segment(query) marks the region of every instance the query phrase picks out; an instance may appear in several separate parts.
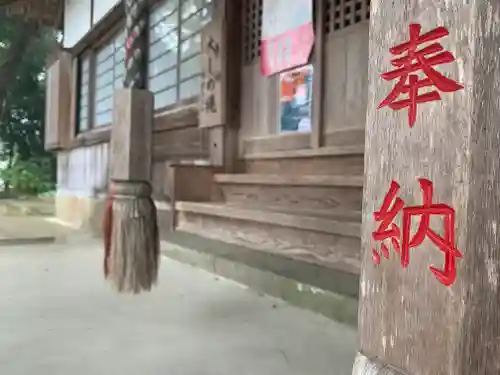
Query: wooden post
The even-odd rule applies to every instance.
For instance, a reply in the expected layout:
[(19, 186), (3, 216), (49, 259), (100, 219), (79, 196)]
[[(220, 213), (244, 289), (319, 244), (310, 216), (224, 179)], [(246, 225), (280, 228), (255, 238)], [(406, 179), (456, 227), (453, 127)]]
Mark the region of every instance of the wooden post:
[(147, 90), (127, 89), (117, 89), (114, 94), (114, 104), (113, 123), (117, 125), (113, 127), (112, 131), (111, 148), (111, 178), (115, 181), (142, 181), (149, 182), (151, 177), (152, 151), (153, 109), (154, 97), (152, 93)]
[(239, 118), (239, 111), (241, 60), (241, 0), (218, 0), (213, 3), (213, 14), (211, 22), (205, 27), (202, 33), (203, 82), (200, 98), (199, 127), (209, 128), (210, 152), (210, 161), (213, 166), (222, 167), (229, 172), (236, 170)]
[(324, 100), (325, 102), (324, 94), (325, 66), (324, 68), (325, 40), (325, 24), (326, 0), (315, 0), (315, 37), (314, 56), (315, 60), (314, 64), (313, 81), (312, 119), (311, 148), (320, 148), (323, 144)]
[(125, 88), (114, 91), (114, 104), (111, 149), (111, 175), (112, 185), (108, 200), (104, 224), (105, 254), (104, 268), (105, 274), (119, 292), (136, 293), (150, 290), (157, 280), (159, 261), (159, 240), (156, 207), (151, 197), (152, 191), (151, 184), (152, 142), (154, 94), (145, 89), (146, 84), (148, 4), (147, 0), (126, 0), (125, 5), (127, 30), (125, 66), (126, 70), (124, 84)]
[[(500, 128), (497, 123), (500, 115), (500, 0), (470, 2), (466, 0), (398, 0), (371, 2), (369, 74), (369, 95), (366, 126), (365, 175), (362, 239), (364, 252), (360, 285), (359, 329), (361, 354), (354, 365), (353, 374), (373, 375), (405, 373), (411, 375), (492, 375), (500, 373), (500, 301), (499, 294), (500, 260), (498, 224), (500, 217)], [(391, 60), (404, 55), (392, 55), (389, 49), (410, 40), (410, 24), (421, 25), (420, 35), (426, 34), (427, 44), (419, 46), (417, 50), (438, 42), (443, 47), (428, 47), (435, 52), (425, 57), (429, 67), (442, 73), (448, 80), (433, 74), (427, 77), (439, 85), (418, 90), (420, 95), (435, 90), (441, 99), (434, 94), (428, 94), (425, 101), (416, 105), (416, 118), (411, 129), (411, 107), (393, 110), (387, 106), (378, 109), (400, 78), (387, 76), (382, 80), (381, 74), (406, 66), (401, 59), (391, 65)], [(393, 180), (401, 186), (396, 195), (407, 209), (401, 209), (395, 219), (381, 206)], [(392, 222), (399, 227), (400, 235), (385, 239), (386, 249), (376, 240), (389, 236), (384, 230), (394, 229)], [(423, 231), (425, 239), (422, 243), (414, 235), (421, 229), (427, 229), (425, 215), (431, 213), (430, 227), (437, 237), (427, 230)], [(417, 214), (406, 228), (400, 218)], [(388, 218), (385, 229), (373, 215), (378, 210), (380, 219)], [(421, 208), (425, 190), (430, 204)], [(441, 247), (432, 241), (433, 237), (445, 239)], [(429, 182), (433, 183), (432, 204), (430, 195)], [(416, 38), (419, 26), (411, 26)], [(393, 239), (399, 241), (400, 251), (393, 244)], [(445, 236), (455, 230), (455, 239)], [(441, 58), (428, 59), (442, 52)], [(452, 277), (456, 262), (456, 280)], [(396, 101), (408, 97), (402, 94)], [(403, 47), (393, 53), (402, 53)]]

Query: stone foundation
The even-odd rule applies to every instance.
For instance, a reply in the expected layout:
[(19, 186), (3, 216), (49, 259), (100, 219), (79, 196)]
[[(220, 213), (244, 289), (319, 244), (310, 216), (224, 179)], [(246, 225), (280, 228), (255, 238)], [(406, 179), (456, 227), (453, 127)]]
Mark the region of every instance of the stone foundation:
[(92, 197), (80, 195), (58, 194), (55, 200), (55, 210), (57, 219), (73, 227), (97, 234), (101, 229), (105, 205), (105, 197)]

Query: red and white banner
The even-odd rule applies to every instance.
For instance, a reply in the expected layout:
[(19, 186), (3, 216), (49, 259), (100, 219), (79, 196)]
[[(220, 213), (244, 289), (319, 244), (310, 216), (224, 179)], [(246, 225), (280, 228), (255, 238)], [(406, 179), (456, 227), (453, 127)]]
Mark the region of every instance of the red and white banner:
[(314, 42), (313, 7), (312, 0), (264, 0), (263, 5), (262, 37), (261, 46), (261, 69), (263, 75), (268, 76), (288, 69), (307, 64)]

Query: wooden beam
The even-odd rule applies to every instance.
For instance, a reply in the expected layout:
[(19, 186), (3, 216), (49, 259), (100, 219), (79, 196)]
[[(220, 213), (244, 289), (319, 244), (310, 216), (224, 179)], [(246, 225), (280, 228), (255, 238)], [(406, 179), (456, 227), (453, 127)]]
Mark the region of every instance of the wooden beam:
[(228, 172), (233, 171), (237, 168), (238, 144), (238, 133), (240, 110), (241, 46), (241, 22), (242, 0), (217, 0), (214, 4), (212, 21), (205, 28), (202, 33), (203, 83), (200, 98), (199, 126), (209, 128), (210, 150), (210, 160), (213, 165), (224, 167)]
[(311, 146), (313, 148), (321, 148), (323, 141), (323, 127), (324, 85), (324, 69), (325, 33), (324, 22), (325, 16), (326, 0), (315, 0), (315, 37), (314, 58), (313, 89), (312, 112), (312, 123)]

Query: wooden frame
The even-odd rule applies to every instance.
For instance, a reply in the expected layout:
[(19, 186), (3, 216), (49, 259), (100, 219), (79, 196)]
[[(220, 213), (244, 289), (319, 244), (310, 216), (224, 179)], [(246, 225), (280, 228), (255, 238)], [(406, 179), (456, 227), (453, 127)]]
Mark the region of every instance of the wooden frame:
[[(107, 28), (106, 32), (101, 31), (99, 37), (90, 39), (87, 46), (84, 48), (79, 44), (77, 51), (79, 52), (77, 59), (79, 60), (83, 57), (89, 57), (89, 88), (88, 118), (89, 124), (87, 130), (79, 132), (79, 118), (78, 113), (79, 109), (80, 87), (79, 82), (76, 87), (77, 91), (75, 121), (76, 122), (74, 132), (75, 138), (88, 138), (92, 144), (97, 139), (105, 138), (106, 131), (111, 125), (111, 123), (96, 127), (95, 124), (94, 108), (95, 104), (96, 56), (98, 50), (116, 36), (125, 25), (125, 21), (122, 16), (118, 21), (115, 14), (118, 11), (114, 9), (106, 17), (113, 17), (114, 22), (112, 25), (103, 19), (104, 24), (95, 26), (101, 29)], [(182, 63), (197, 56), (201, 56), (201, 52), (192, 54), (186, 57), (181, 57), (179, 49), (182, 42), (202, 34), (200, 30), (182, 39), (180, 29), (182, 24), (201, 13), (203, 9), (200, 9), (190, 15), (186, 19), (182, 20), (181, 5), (181, 1), (178, 0), (178, 25), (175, 31), (179, 39), (179, 46), (176, 51), (176, 65), (157, 74), (162, 74), (167, 71), (176, 69), (177, 83), (171, 87), (176, 87), (176, 103), (154, 109), (154, 113), (159, 115), (167, 111), (174, 111), (178, 108), (182, 108), (197, 102), (199, 95), (195, 95), (186, 98), (180, 99), (180, 90), (181, 84), (201, 75), (201, 72), (189, 76), (181, 79), (180, 67)], [(151, 7), (158, 7), (167, 0), (150, 0)], [(88, 140), (72, 142), (76, 145), (86, 144)], [(101, 136), (88, 136), (89, 133), (102, 133)], [(81, 76), (78, 68), (77, 77)]]
[(326, 34), (334, 33), (338, 31), (349, 27), (367, 20), (369, 19), (370, 11), (370, 0), (342, 0), (338, 1), (332, 0), (325, 0), (321, 1), (323, 4), (323, 12), (324, 27), (323, 32)]
[[(90, 46), (77, 57), (78, 61), (76, 104), (76, 115), (75, 138), (81, 137), (84, 134), (96, 131), (98, 128), (100, 132), (110, 127), (112, 123), (101, 125), (97, 128), (95, 124), (95, 95), (96, 73), (96, 59), (97, 51), (119, 34), (120, 30), (124, 28), (124, 20), (121, 20), (110, 28), (107, 33), (102, 36), (97, 42)], [(80, 118), (79, 115), (80, 107), (79, 105), (81, 93), (80, 77), (81, 73), (80, 60), (89, 57), (88, 107), (88, 111), (87, 115), (88, 123), (88, 129), (84, 131), (79, 131)]]
[[(258, 133), (245, 135), (240, 135), (240, 158), (249, 153), (274, 152), (287, 152), (299, 150), (318, 149), (326, 147), (343, 146), (333, 140), (333, 132), (338, 133), (328, 127), (327, 109), (326, 86), (327, 72), (326, 61), (331, 45), (332, 38), (350, 34), (366, 23), (369, 18), (369, 0), (314, 0), (314, 11), (313, 15), (315, 31), (315, 43), (309, 62), (314, 67), (311, 125), (311, 131), (297, 132), (299, 131), (283, 132), (279, 131), (279, 119), (280, 111), (279, 104), (275, 105), (275, 96), (279, 95), (279, 81), (273, 76), (266, 78), (266, 82), (259, 81), (255, 86), (250, 85), (250, 92), (243, 91), (243, 95), (248, 101), (266, 89), (265, 104), (254, 99), (254, 103), (264, 115), (255, 117), (245, 112), (241, 114), (247, 133), (255, 120), (268, 126), (260, 125)], [(244, 34), (243, 45), (246, 49), (243, 55), (245, 59), (242, 65), (244, 78), (255, 77), (256, 72), (249, 69), (257, 70), (259, 63), (258, 58), (252, 55), (253, 39), (249, 41), (244, 38), (249, 36)], [(258, 4), (260, 0), (245, 0), (248, 5), (242, 11), (242, 20), (251, 24), (244, 27), (246, 33), (254, 33), (259, 28), (255, 23), (254, 4)], [(340, 135), (346, 133), (341, 129), (337, 129)], [(361, 124), (352, 124), (357, 127)], [(252, 56), (252, 61), (247, 61)]]
[[(267, 89), (271, 94), (276, 96), (276, 103), (272, 103), (274, 114), (268, 118), (268, 136), (273, 138), (280, 137), (288, 141), (290, 134), (300, 133), (299, 138), (307, 137), (312, 139), (307, 143), (314, 145), (321, 143), (313, 140), (321, 133), (322, 111), (322, 103), (314, 104), (317, 100), (317, 95), (322, 91), (323, 69), (322, 62), (325, 48), (322, 35), (318, 37), (318, 31), (323, 25), (324, 12), (323, 12), (325, 0), (311, 0), (313, 3), (313, 21), (315, 30), (316, 40), (313, 48), (307, 63), (302, 66), (312, 65), (313, 69), (313, 95), (311, 110), (311, 129), (307, 131), (282, 131), (280, 121), (281, 104), (279, 100), (280, 90), (281, 92), (280, 76), (283, 72), (277, 73), (266, 78), (266, 82)], [(260, 41), (262, 29), (263, 5), (263, 0), (243, 0), (243, 6), (241, 10), (241, 19), (243, 23), (242, 54), (242, 68), (249, 67), (256, 68), (260, 63)]]
[[(180, 48), (183, 42), (195, 38), (198, 34), (201, 38), (202, 30), (198, 30), (187, 37), (182, 38), (181, 33), (182, 25), (200, 14), (205, 8), (201, 8), (184, 19), (182, 17), (182, 0), (176, 0), (178, 4), (176, 11), (177, 11), (177, 27), (165, 34), (165, 36), (170, 34), (177, 33), (178, 39), (178, 44), (176, 49), (169, 50), (165, 53), (176, 52), (176, 63), (174, 65), (162, 70), (151, 78), (148, 71), (147, 74), (149, 79), (171, 71), (176, 71), (176, 83), (163, 88), (157, 93), (155, 95), (175, 88), (176, 94), (176, 103), (170, 104), (154, 109), (154, 113), (159, 113), (176, 108), (183, 105), (183, 102), (197, 99), (200, 95), (196, 95), (189, 97), (181, 98), (180, 88), (182, 84), (197, 77), (202, 78), (202, 72), (196, 73), (184, 78), (181, 78), (181, 70), (180, 68), (183, 63), (198, 56), (201, 58), (201, 52), (191, 54), (186, 57), (181, 57)], [(166, 0), (155, 0), (151, 6), (151, 11), (152, 11), (161, 6)], [(148, 64), (164, 56), (164, 53), (153, 60), (148, 60)], [(148, 33), (151, 30), (151, 24), (148, 29)], [(149, 41), (150, 40), (148, 35), (148, 47), (150, 46)], [(174, 10), (171, 14), (175, 12)]]
[(311, 111), (312, 113), (311, 146), (313, 148), (321, 148), (323, 141), (322, 137), (323, 129), (323, 122), (324, 90), (324, 75), (325, 35), (325, 29), (324, 25), (325, 21), (325, 1), (321, 0), (314, 0), (313, 13), (313, 18), (315, 30), (315, 40), (313, 54), (314, 58), (313, 67), (313, 84), (312, 107)]
[(263, 0), (244, 0), (242, 9), (241, 10), (242, 23), (245, 27), (243, 29), (242, 52), (242, 60), (244, 65), (251, 65), (256, 61), (260, 61), (260, 43), (262, 27)]

